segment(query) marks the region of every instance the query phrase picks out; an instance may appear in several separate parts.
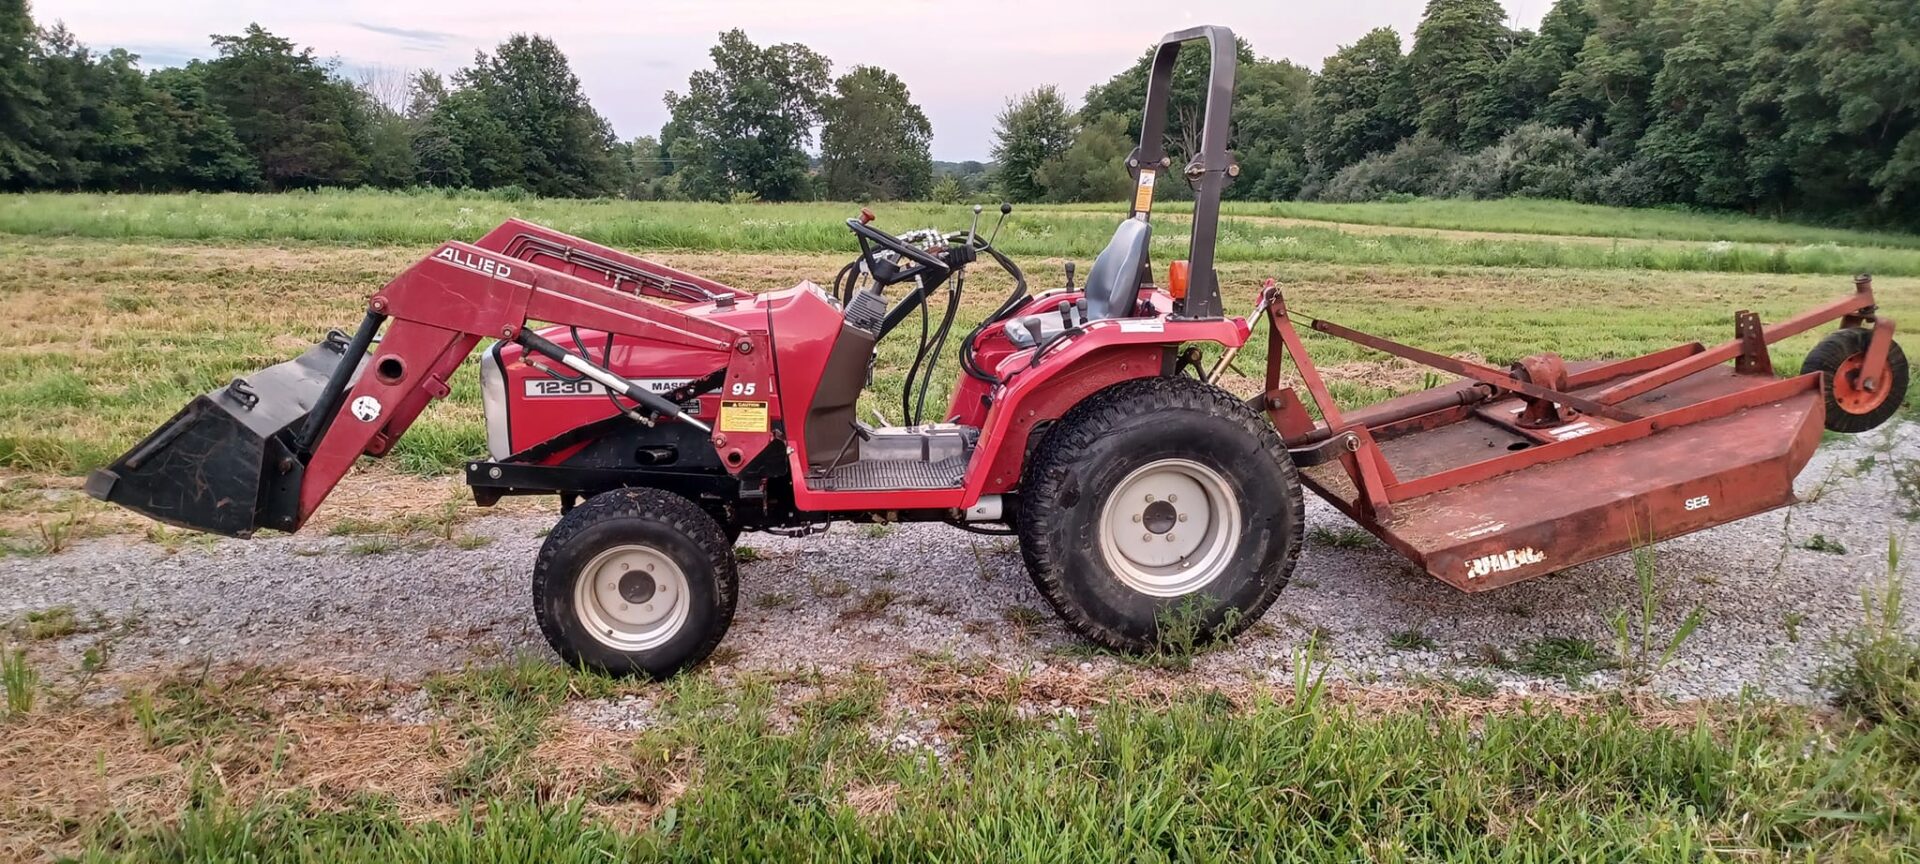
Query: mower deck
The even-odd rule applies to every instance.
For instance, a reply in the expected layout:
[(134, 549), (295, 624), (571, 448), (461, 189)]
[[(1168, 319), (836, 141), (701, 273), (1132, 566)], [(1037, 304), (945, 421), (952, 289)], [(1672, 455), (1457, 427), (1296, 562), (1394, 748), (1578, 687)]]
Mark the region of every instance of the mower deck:
[[(1523, 408), (1519, 399), (1499, 399), (1468, 409), (1437, 412), (1374, 433), (1387, 466), (1411, 496), (1396, 499), (1382, 519), (1370, 517), (1348, 472), (1337, 461), (1301, 469), (1303, 483), (1437, 578), (1468, 592), (1490, 589), (1793, 503), (1792, 482), (1821, 440), (1822, 398), (1816, 375), (1784, 380), (1722, 366), (1685, 378), (1621, 403), (1643, 419), (1628, 424), (1584, 415), (1557, 427), (1523, 431), (1508, 420)], [(1381, 404), (1384, 409), (1462, 387), (1456, 383)], [(1573, 390), (1583, 396), (1599, 391), (1618, 377)], [(1431, 491), (1420, 491), (1427, 478), (1446, 480)], [(1574, 364), (1574, 372), (1599, 364)], [(1482, 479), (1459, 482), (1476, 472)]]

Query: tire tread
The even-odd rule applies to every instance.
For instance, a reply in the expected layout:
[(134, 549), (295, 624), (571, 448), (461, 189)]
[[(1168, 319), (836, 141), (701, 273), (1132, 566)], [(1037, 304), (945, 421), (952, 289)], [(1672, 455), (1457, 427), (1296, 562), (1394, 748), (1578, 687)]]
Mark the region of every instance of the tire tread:
[(1070, 577), (1059, 563), (1065, 559), (1051, 539), (1062, 509), (1053, 504), (1062, 498), (1088, 448), (1114, 427), (1132, 418), (1172, 411), (1195, 411), (1230, 420), (1255, 439), (1282, 470), (1285, 488), (1274, 491), (1285, 498), (1289, 536), (1275, 539), (1286, 544), (1278, 564), (1282, 576), (1271, 581), (1252, 605), (1243, 610), (1239, 629), (1256, 622), (1278, 597), (1290, 577), (1302, 546), (1304, 507), (1297, 473), (1280, 437), (1266, 419), (1226, 390), (1187, 377), (1152, 377), (1121, 382), (1084, 399), (1054, 425), (1030, 459), (1021, 489), (1020, 547), (1029, 574), (1045, 601), (1076, 633), (1102, 647), (1115, 651), (1135, 652), (1151, 648), (1104, 623), (1074, 602), (1064, 583)]
[[(599, 494), (576, 506), (559, 521), (543, 543), (533, 571), (532, 586), (536, 619), (546, 640), (569, 665), (594, 664), (579, 654), (540, 598), (555, 590), (571, 594), (576, 573), (562, 572), (554, 559), (584, 532), (610, 519), (635, 519), (650, 521), (691, 539), (709, 559), (719, 600), (717, 626), (709, 627), (707, 636), (675, 669), (694, 666), (711, 654), (728, 631), (737, 605), (737, 568), (727, 536), (713, 516), (690, 500), (665, 490), (640, 487), (619, 489)], [(606, 669), (612, 674), (637, 673), (666, 678), (656, 671), (635, 666), (630, 669)]]

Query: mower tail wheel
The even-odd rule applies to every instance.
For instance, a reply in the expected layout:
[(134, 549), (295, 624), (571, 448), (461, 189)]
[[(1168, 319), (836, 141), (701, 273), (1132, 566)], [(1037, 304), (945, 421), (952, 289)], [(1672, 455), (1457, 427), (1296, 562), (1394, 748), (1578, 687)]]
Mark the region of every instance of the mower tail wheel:
[(1889, 343), (1885, 372), (1875, 389), (1866, 390), (1858, 379), (1871, 337), (1871, 331), (1863, 328), (1844, 328), (1829, 334), (1816, 345), (1803, 362), (1801, 374), (1820, 372), (1826, 400), (1825, 427), (1834, 432), (1861, 433), (1878, 427), (1900, 410), (1908, 387), (1909, 369), (1904, 353), (1897, 342)]
[(713, 517), (691, 501), (663, 490), (638, 488), (615, 490), (597, 495), (567, 512), (549, 535), (540, 551), (532, 581), (535, 616), (548, 642), (567, 663), (595, 668), (611, 674), (665, 678), (709, 656), (729, 628), (736, 604), (736, 569), (727, 535)]
[(1019, 527), (1022, 550), (1031, 578), (1052, 607), (1082, 636), (1109, 649), (1142, 653), (1170, 646), (1176, 637), (1206, 642), (1236, 634), (1261, 617), (1289, 579), (1301, 546), (1303, 503), (1298, 477), (1282, 442), (1266, 420), (1224, 390), (1184, 376), (1124, 381), (1076, 405), (1050, 432), (1031, 459), (1023, 481)]

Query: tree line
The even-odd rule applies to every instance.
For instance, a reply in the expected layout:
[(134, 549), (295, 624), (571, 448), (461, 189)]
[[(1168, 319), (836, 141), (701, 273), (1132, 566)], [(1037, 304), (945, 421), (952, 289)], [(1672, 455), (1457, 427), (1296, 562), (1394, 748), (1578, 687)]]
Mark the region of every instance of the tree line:
[[(857, 66), (835, 79), (827, 58), (799, 44), (756, 46), (739, 30), (723, 33), (711, 53), (714, 67), (691, 74), (686, 89), (665, 95), (672, 117), (659, 134), (621, 142), (587, 99), (566, 58), (553, 41), (537, 35), (514, 35), (447, 78), (431, 70), (347, 79), (336, 63), (254, 24), (238, 35), (212, 37), (213, 57), (174, 68), (142, 70), (136, 56), (122, 50), (94, 51), (62, 26), (38, 27), (25, 0), (0, 0), (0, 190), (179, 191), (269, 191), (336, 186), (473, 188), (546, 196), (745, 200), (928, 198), (938, 192), (929, 151), (932, 127), (899, 78), (878, 67)], [(984, 185), (976, 162), (947, 173), (948, 181)]]
[[(1499, 0), (1429, 0), (1410, 47), (1390, 28), (1375, 29), (1329, 56), (1317, 74), (1284, 60), (1263, 60), (1242, 40), (1231, 146), (1243, 170), (1227, 195), (1244, 199), (1380, 200), (1412, 196), (1557, 198), (1630, 206), (1670, 204), (1920, 225), (1920, 11), (1915, 0), (1558, 0), (1535, 31), (1509, 27)], [(1044, 87), (1011, 101), (999, 118), (995, 146), (1002, 188), (1015, 197), (1037, 200), (1116, 200), (1128, 181), (1106, 167), (1130, 151), (1144, 97), (1150, 52), (1121, 74), (1092, 88), (1073, 112), (1057, 88)], [(1196, 149), (1207, 68), (1202, 52), (1188, 50), (1177, 63), (1166, 145), (1177, 166)]]
[[(620, 141), (588, 101), (558, 46), (541, 36), (516, 34), (445, 79), (431, 71), (348, 80), (337, 64), (257, 26), (212, 40), (215, 56), (176, 68), (143, 70), (134, 54), (89, 49), (61, 26), (37, 27), (24, 0), (0, 0), (0, 189), (259, 190), (347, 186), (499, 189), (546, 196), (719, 200), (875, 199), (1109, 201), (1124, 197), (1129, 181), (1121, 165), (1137, 137), (1150, 53), (1086, 92), (1076, 105), (1055, 86), (1012, 98), (996, 120), (991, 163), (933, 163), (930, 123), (897, 75), (863, 64), (836, 76), (828, 58), (800, 43), (757, 45), (738, 29), (721, 34), (705, 67), (665, 97), (670, 117), (658, 134)], [(1242, 39), (1231, 145), (1242, 172), (1227, 193), (1238, 199), (1380, 200), (1415, 196), (1560, 198), (1632, 206), (1670, 204), (1920, 225), (1920, 11), (1914, 0), (1558, 0), (1535, 31), (1510, 27), (1499, 0), (1430, 0), (1409, 45), (1391, 28), (1375, 29), (1326, 58), (1317, 72), (1285, 60), (1263, 59)], [(1178, 165), (1194, 153), (1201, 124), (1207, 59), (1190, 49), (1177, 64), (1165, 147)]]

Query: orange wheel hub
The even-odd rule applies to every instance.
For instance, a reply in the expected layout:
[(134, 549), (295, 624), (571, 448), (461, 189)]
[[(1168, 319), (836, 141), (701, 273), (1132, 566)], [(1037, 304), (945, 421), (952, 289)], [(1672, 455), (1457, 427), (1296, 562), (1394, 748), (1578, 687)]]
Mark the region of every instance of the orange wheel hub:
[(1872, 411), (1883, 403), (1891, 389), (1884, 373), (1874, 391), (1867, 391), (1859, 385), (1860, 374), (1864, 365), (1865, 353), (1852, 355), (1843, 361), (1833, 375), (1832, 388), (1835, 402), (1850, 414), (1861, 415)]

